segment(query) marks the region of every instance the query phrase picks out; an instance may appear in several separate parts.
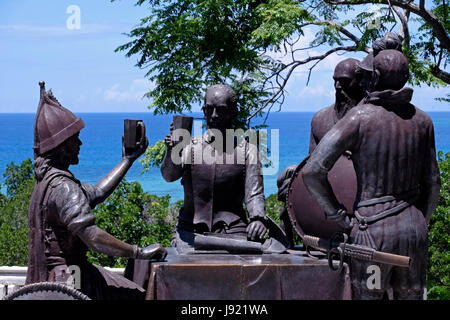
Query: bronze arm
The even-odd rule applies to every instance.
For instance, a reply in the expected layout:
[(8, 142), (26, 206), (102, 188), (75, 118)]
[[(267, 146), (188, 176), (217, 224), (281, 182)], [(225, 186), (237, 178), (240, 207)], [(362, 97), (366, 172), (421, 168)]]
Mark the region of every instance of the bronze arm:
[(78, 231), (78, 235), (83, 242), (90, 248), (100, 253), (106, 254), (110, 256), (115, 256), (138, 259), (156, 259), (161, 260), (165, 258), (168, 252), (159, 244), (153, 244), (144, 248), (140, 248), (136, 245), (130, 245), (116, 238), (95, 225), (91, 225)]
[(96, 193), (97, 197), (95, 202), (96, 204), (101, 203), (107, 199), (117, 187), (124, 177), (127, 172), (133, 164), (133, 161), (125, 157), (101, 180), (101, 181), (97, 183), (96, 188)]
[(182, 177), (183, 172), (183, 168), (181, 164), (176, 164), (172, 161), (171, 157), (172, 153), (172, 147), (168, 146), (167, 150), (162, 162), (161, 169), (161, 173), (166, 182), (172, 182), (177, 180)]
[(167, 147), (167, 149), (160, 168), (163, 178), (168, 182), (172, 182), (177, 180), (182, 177), (183, 171), (183, 167), (181, 163), (177, 164), (172, 161), (172, 157), (173, 147), (177, 144), (173, 140), (172, 136), (174, 128), (174, 123), (172, 122), (170, 126), (170, 134), (166, 136), (164, 141)]
[(145, 126), (146, 125), (142, 124), (143, 128), (143, 134), (141, 140), (138, 144), (136, 149), (132, 150), (126, 149), (124, 145), (124, 139), (122, 136), (122, 159), (101, 181), (95, 186), (96, 190), (96, 199), (94, 200), (94, 204), (100, 203), (106, 200), (112, 193), (117, 187), (124, 177), (127, 172), (130, 168), (136, 159), (140, 157), (144, 153), (148, 146), (148, 140), (145, 134)]

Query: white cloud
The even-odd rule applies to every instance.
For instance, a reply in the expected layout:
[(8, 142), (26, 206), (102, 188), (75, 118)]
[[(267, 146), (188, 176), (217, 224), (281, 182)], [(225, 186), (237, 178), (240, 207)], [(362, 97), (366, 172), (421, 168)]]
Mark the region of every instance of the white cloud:
[(119, 84), (115, 84), (110, 88), (104, 91), (104, 99), (107, 101), (123, 102), (130, 101), (136, 102), (137, 101), (141, 101), (145, 93), (149, 91), (153, 86), (151, 82), (145, 79), (134, 79), (127, 89), (121, 89)]
[(434, 99), (441, 97), (446, 97), (446, 95), (450, 94), (450, 86), (437, 88), (424, 86), (422, 87), (417, 87), (413, 88), (414, 92), (411, 103), (423, 110), (428, 111), (449, 111), (449, 104), (446, 102), (439, 102)]
[(332, 98), (335, 96), (335, 92), (333, 89), (327, 88), (321, 85), (317, 85), (319, 86), (312, 86), (304, 87), (298, 94), (299, 97), (305, 96), (312, 97), (323, 97)]

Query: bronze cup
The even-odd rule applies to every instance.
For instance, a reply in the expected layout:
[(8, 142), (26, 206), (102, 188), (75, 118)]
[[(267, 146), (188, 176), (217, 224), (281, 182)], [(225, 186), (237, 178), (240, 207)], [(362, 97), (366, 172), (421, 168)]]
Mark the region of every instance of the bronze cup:
[[(174, 116), (173, 117), (173, 122), (174, 130), (180, 129), (184, 129), (188, 131), (191, 135), (193, 122), (193, 117), (186, 116), (182, 115), (176, 115)], [(175, 141), (175, 143), (178, 143), (180, 141)]]
[(145, 137), (145, 125), (142, 120), (126, 119), (124, 121), (124, 144), (125, 148), (130, 150), (135, 149), (144, 141)]

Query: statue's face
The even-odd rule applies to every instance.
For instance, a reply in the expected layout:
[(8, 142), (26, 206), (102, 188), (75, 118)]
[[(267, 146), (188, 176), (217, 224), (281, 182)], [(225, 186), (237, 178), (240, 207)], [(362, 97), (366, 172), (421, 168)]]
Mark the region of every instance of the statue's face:
[(336, 97), (338, 99), (344, 95), (346, 95), (354, 99), (362, 99), (362, 91), (359, 85), (358, 79), (356, 75), (356, 69), (357, 65), (354, 63), (343, 62), (338, 64), (335, 69), (333, 77), (335, 83)]
[(372, 92), (373, 90), (373, 72), (364, 69), (360, 69), (359, 73), (358, 74), (358, 79), (360, 87), (366, 92)]
[(235, 115), (235, 111), (232, 106), (228, 94), (222, 90), (218, 89), (216, 90), (208, 91), (205, 100), (205, 104), (203, 110), (206, 120), (208, 128), (213, 129), (217, 129), (221, 130), (231, 128)]
[(79, 158), (78, 158), (80, 150), (80, 146), (82, 145), (82, 141), (79, 138), (79, 133), (76, 134), (69, 138), (61, 145), (60, 150), (62, 153), (62, 157), (64, 162), (69, 165), (75, 165), (79, 163)]

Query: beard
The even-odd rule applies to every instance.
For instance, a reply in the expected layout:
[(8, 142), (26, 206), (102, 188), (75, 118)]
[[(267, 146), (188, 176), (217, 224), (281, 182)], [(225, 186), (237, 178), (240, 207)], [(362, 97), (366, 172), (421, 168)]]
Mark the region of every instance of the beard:
[(335, 96), (336, 100), (335, 101), (335, 109), (338, 120), (345, 116), (345, 114), (359, 102), (359, 99), (351, 97), (351, 96), (344, 91), (342, 90), (337, 90)]

